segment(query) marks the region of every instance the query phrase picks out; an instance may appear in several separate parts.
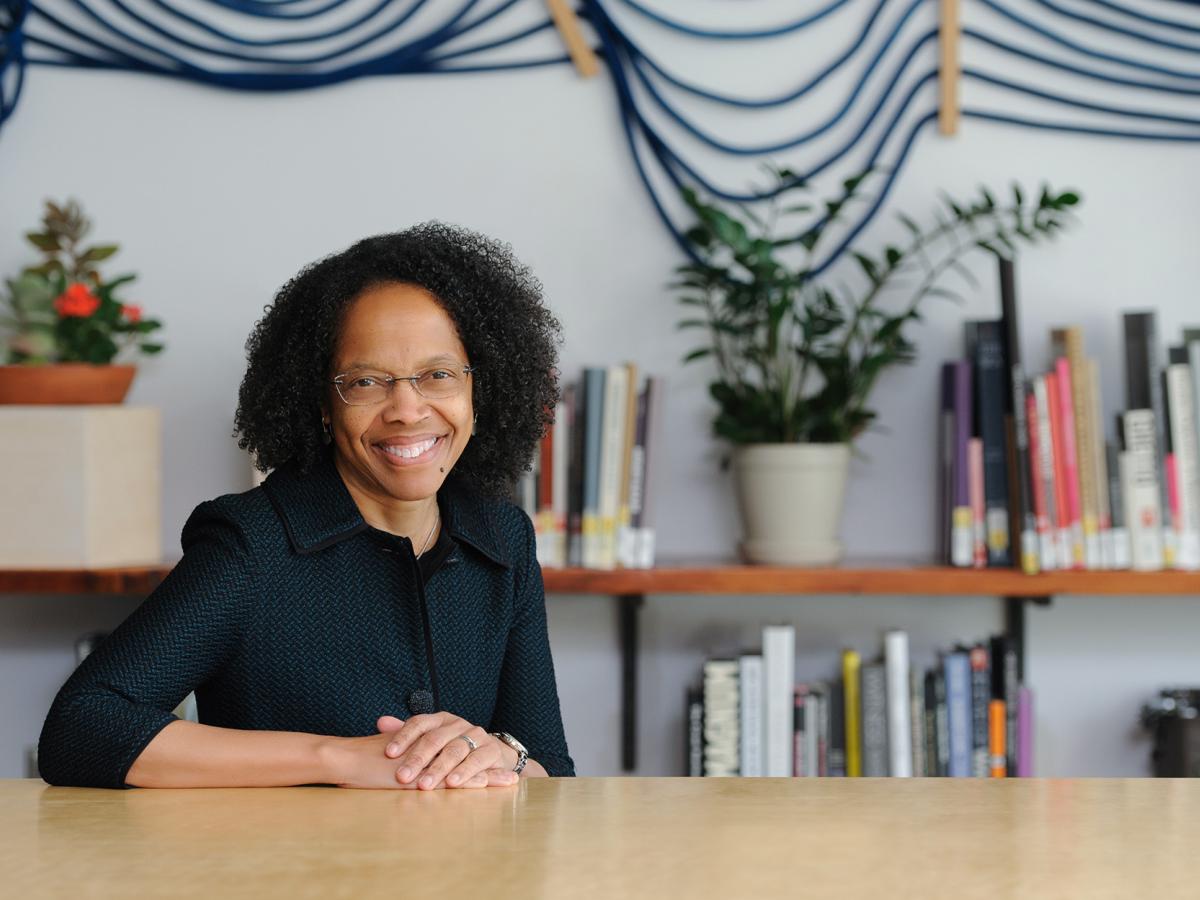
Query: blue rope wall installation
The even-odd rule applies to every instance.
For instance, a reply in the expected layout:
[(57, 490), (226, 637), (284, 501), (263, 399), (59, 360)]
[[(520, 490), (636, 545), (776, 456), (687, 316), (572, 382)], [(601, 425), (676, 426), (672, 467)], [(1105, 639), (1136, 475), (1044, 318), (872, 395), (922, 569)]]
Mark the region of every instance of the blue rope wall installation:
[[(880, 209), (920, 134), (937, 120), (937, 0), (815, 0), (794, 20), (726, 30), (688, 22), (647, 0), (578, 0), (611, 77), (631, 158), (656, 210), (680, 246), (678, 188), (688, 183), (725, 200), (752, 204), (771, 200), (785, 185), (739, 190), (720, 183), (699, 158), (783, 162), (801, 179), (852, 175), (872, 167), (882, 172), (871, 202), (849, 223), (842, 241), (815, 268), (819, 272), (833, 263)], [(554, 29), (541, 0), (0, 0), (0, 127), (14, 114), (31, 65), (141, 72), (237, 90), (274, 91), (308, 89), (368, 76), (490, 72), (562, 65), (570, 60), (548, 36)], [(1158, 142), (1200, 142), (1200, 2), (1194, 0), (1007, 0), (980, 0), (971, 10), (981, 21), (961, 30), (967, 61), (960, 76), (989, 103), (960, 109), (966, 119), (1036, 130)], [(853, 36), (809, 63), (811, 76), (770, 96), (742, 96), (676, 73), (654, 47), (684, 41), (693, 56), (716, 46), (759, 47), (830, 24)], [(761, 142), (724, 136), (704, 118), (708, 109), (718, 118), (783, 111), (804, 129)], [(843, 94), (819, 113), (805, 103), (840, 86)], [(1045, 87), (1049, 73), (1071, 89)]]

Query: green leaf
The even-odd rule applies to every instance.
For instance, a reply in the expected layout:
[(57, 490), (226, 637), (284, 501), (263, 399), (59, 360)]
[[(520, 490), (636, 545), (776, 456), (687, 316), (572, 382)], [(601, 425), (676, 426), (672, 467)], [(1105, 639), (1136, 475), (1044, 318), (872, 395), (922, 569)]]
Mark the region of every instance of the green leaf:
[(143, 343), (138, 346), (141, 352), (152, 355), (160, 352), (165, 349), (165, 345), (150, 343)]
[(99, 262), (112, 256), (118, 251), (119, 245), (98, 245), (88, 248), (80, 257), (80, 261), (87, 263)]
[(60, 248), (59, 241), (57, 236), (49, 233), (29, 232), (25, 234), (25, 238), (38, 249), (44, 252), (57, 252)]
[(677, 323), (676, 328), (678, 330), (682, 330), (690, 328), (708, 328), (708, 321), (700, 319), (685, 319)]
[(1077, 205), (1080, 201), (1080, 196), (1076, 193), (1069, 190), (1058, 195), (1056, 199), (1056, 207), (1068, 207)]
[(711, 348), (703, 347), (691, 351), (683, 357), (683, 362), (685, 363), (689, 362), (712, 355), (713, 351)]
[(902, 213), (898, 213), (897, 218), (915, 237), (920, 238), (922, 233), (921, 230), (911, 218)]
[(861, 253), (857, 252), (852, 252), (852, 256), (856, 259), (862, 269), (872, 283), (877, 285), (880, 281), (880, 276), (876, 265), (873, 260)]
[(898, 248), (889, 245), (885, 249), (885, 256), (887, 264), (890, 268), (895, 268), (903, 258), (903, 254)]

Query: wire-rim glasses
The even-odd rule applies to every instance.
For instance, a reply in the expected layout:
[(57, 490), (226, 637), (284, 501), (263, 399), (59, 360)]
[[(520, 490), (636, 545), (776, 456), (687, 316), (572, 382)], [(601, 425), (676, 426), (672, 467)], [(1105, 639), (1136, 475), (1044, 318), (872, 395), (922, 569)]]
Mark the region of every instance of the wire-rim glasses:
[(475, 369), (471, 366), (446, 365), (434, 367), (410, 376), (396, 376), (386, 373), (370, 371), (360, 371), (338, 374), (332, 381), (342, 401), (350, 406), (367, 406), (382, 403), (390, 398), (397, 382), (409, 382), (419, 396), (429, 400), (448, 400), (460, 396)]

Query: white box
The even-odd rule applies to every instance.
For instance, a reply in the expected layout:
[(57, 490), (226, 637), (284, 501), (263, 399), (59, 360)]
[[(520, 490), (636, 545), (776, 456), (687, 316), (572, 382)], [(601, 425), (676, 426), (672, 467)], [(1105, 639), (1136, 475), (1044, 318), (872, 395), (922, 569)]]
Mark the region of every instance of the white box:
[(161, 418), (158, 409), (118, 405), (66, 406), (0, 405), (0, 568), (92, 568), (161, 563)]

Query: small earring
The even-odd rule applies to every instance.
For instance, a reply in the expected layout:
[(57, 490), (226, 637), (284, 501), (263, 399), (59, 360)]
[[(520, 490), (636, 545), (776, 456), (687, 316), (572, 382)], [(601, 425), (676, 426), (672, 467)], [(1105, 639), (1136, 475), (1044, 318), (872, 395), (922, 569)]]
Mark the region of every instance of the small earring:
[(329, 445), (332, 440), (331, 430), (329, 421), (326, 419), (322, 419), (322, 440), (325, 445)]

